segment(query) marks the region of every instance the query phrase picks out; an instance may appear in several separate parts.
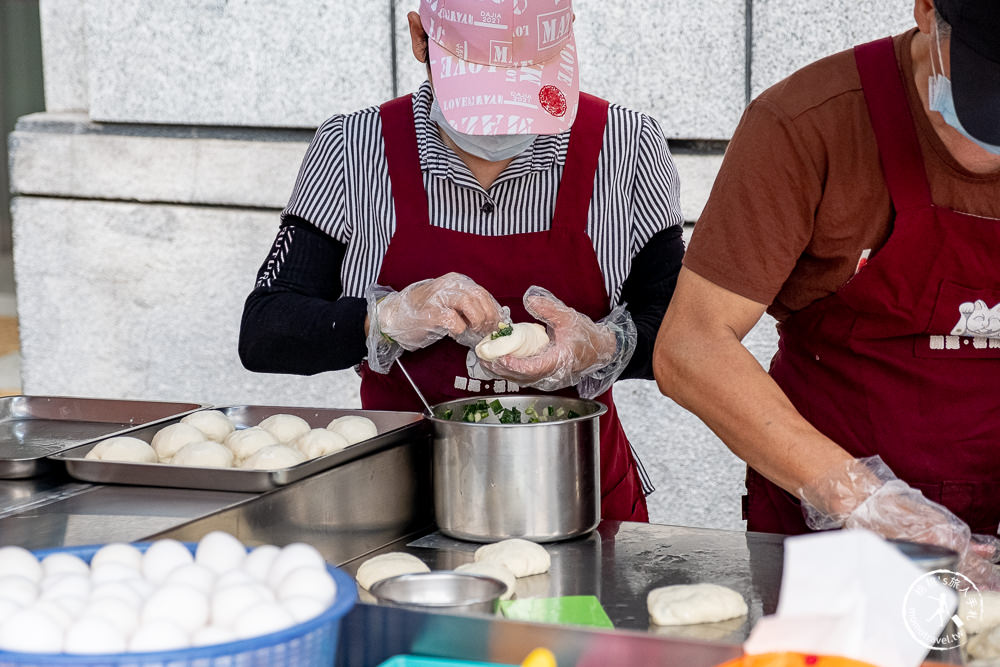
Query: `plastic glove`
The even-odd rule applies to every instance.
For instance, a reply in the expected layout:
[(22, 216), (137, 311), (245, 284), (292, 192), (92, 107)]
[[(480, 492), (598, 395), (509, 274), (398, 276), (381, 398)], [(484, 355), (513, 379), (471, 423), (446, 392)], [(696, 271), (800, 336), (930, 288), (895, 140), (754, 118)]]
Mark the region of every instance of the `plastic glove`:
[(524, 293), (523, 302), (529, 314), (546, 324), (551, 342), (537, 354), (529, 357), (515, 357), (507, 355), (490, 362), (480, 360), (480, 365), (489, 375), (545, 391), (552, 391), (576, 384), (581, 397), (592, 398), (604, 392), (617, 378), (627, 365), (636, 346), (636, 334), (634, 324), (622, 305), (598, 322), (567, 306), (546, 289), (533, 285)]
[(1000, 590), (1000, 572), (992, 563), (1000, 553), (1000, 540), (993, 536), (972, 535), (969, 526), (945, 507), (924, 497), (922, 493), (896, 477), (879, 456), (848, 461), (846, 466), (836, 468), (798, 491), (809, 527), (815, 530), (838, 528), (866, 528), (887, 538), (939, 545), (955, 551), (959, 556), (958, 571), (973, 580), (981, 589)]
[(506, 316), (506, 312), (488, 291), (463, 274), (449, 273), (437, 278), (413, 283), (398, 293), (384, 286), (372, 285), (366, 291), (369, 325), (367, 340), (369, 367), (377, 372), (387, 373), (395, 360), (405, 350), (410, 351), (423, 348), (449, 335), (462, 345), (473, 345), (496, 328)]

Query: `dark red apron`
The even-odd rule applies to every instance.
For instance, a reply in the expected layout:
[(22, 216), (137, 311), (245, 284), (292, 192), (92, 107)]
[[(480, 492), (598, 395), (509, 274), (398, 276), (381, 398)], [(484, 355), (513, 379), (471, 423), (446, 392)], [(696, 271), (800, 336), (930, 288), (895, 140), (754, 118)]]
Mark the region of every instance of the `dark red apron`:
[[(969, 523), (974, 532), (996, 535), (1000, 516), (1000, 306), (1000, 221), (954, 211), (933, 204), (923, 158), (891, 38), (855, 47), (856, 59), (889, 193), (896, 213), (890, 239), (854, 277), (836, 293), (795, 314), (779, 326), (780, 342), (769, 371), (802, 415), (819, 430), (859, 458), (878, 454), (898, 476)], [(748, 530), (795, 534), (807, 531), (797, 500), (752, 470), (748, 470)]]
[[(609, 314), (609, 300), (592, 242), (586, 232), (587, 217), (607, 116), (608, 102), (581, 93), (578, 114), (571, 131), (567, 156), (550, 231), (485, 237), (430, 225), (427, 196), (423, 183), (410, 95), (386, 103), (381, 106), (382, 129), (396, 215), (396, 229), (387, 250), (377, 281), (398, 291), (415, 282), (455, 272), (467, 275), (494, 295), (500, 304), (509, 307), (513, 321), (535, 321), (523, 307), (522, 296), (531, 284), (546, 288), (573, 308), (596, 320)], [(636, 466), (609, 390), (597, 399), (609, 408), (600, 420), (602, 517), (616, 520), (649, 521)], [(447, 337), (429, 347), (404, 354), (406, 368), (431, 404), (478, 395), (503, 395), (519, 390), (503, 381), (469, 378), (466, 366), (467, 349)], [(362, 363), (361, 402), (365, 409), (422, 410), (423, 406), (395, 364), (387, 375), (375, 373)], [(576, 397), (574, 388), (556, 393)]]

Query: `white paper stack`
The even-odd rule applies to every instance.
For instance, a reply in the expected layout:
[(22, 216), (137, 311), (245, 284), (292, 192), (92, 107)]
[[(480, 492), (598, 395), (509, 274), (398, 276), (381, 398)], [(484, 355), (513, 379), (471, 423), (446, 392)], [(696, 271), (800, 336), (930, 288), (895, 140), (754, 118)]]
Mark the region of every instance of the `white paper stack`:
[(745, 653), (752, 655), (773, 652), (795, 652), (846, 657), (884, 667), (918, 667), (954, 613), (958, 598), (956, 592), (916, 566), (895, 547), (874, 533), (862, 530), (821, 533), (790, 538), (785, 541), (785, 556), (779, 604), (775, 615), (760, 620), (744, 645)]

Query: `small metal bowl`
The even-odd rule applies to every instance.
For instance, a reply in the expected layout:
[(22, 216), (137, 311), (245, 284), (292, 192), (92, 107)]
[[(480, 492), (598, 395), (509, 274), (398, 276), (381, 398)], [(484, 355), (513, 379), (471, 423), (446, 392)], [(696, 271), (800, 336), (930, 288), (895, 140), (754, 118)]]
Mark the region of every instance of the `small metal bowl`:
[(454, 613), (474, 613), (495, 614), (500, 596), (506, 591), (506, 585), (497, 579), (477, 574), (448, 571), (435, 571), (427, 573), (404, 574), (388, 578), (373, 584), (369, 591), (379, 603), (413, 609), (442, 611)]

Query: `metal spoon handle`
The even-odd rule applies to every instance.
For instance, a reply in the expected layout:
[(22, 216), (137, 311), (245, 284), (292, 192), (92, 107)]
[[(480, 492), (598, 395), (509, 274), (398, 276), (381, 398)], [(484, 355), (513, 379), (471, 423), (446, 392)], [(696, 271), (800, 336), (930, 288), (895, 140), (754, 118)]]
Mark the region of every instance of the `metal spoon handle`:
[(433, 413), (431, 407), (418, 387), (402, 363), (400, 359), (396, 359), (396, 363), (425, 407), (426, 413), (430, 417)]

